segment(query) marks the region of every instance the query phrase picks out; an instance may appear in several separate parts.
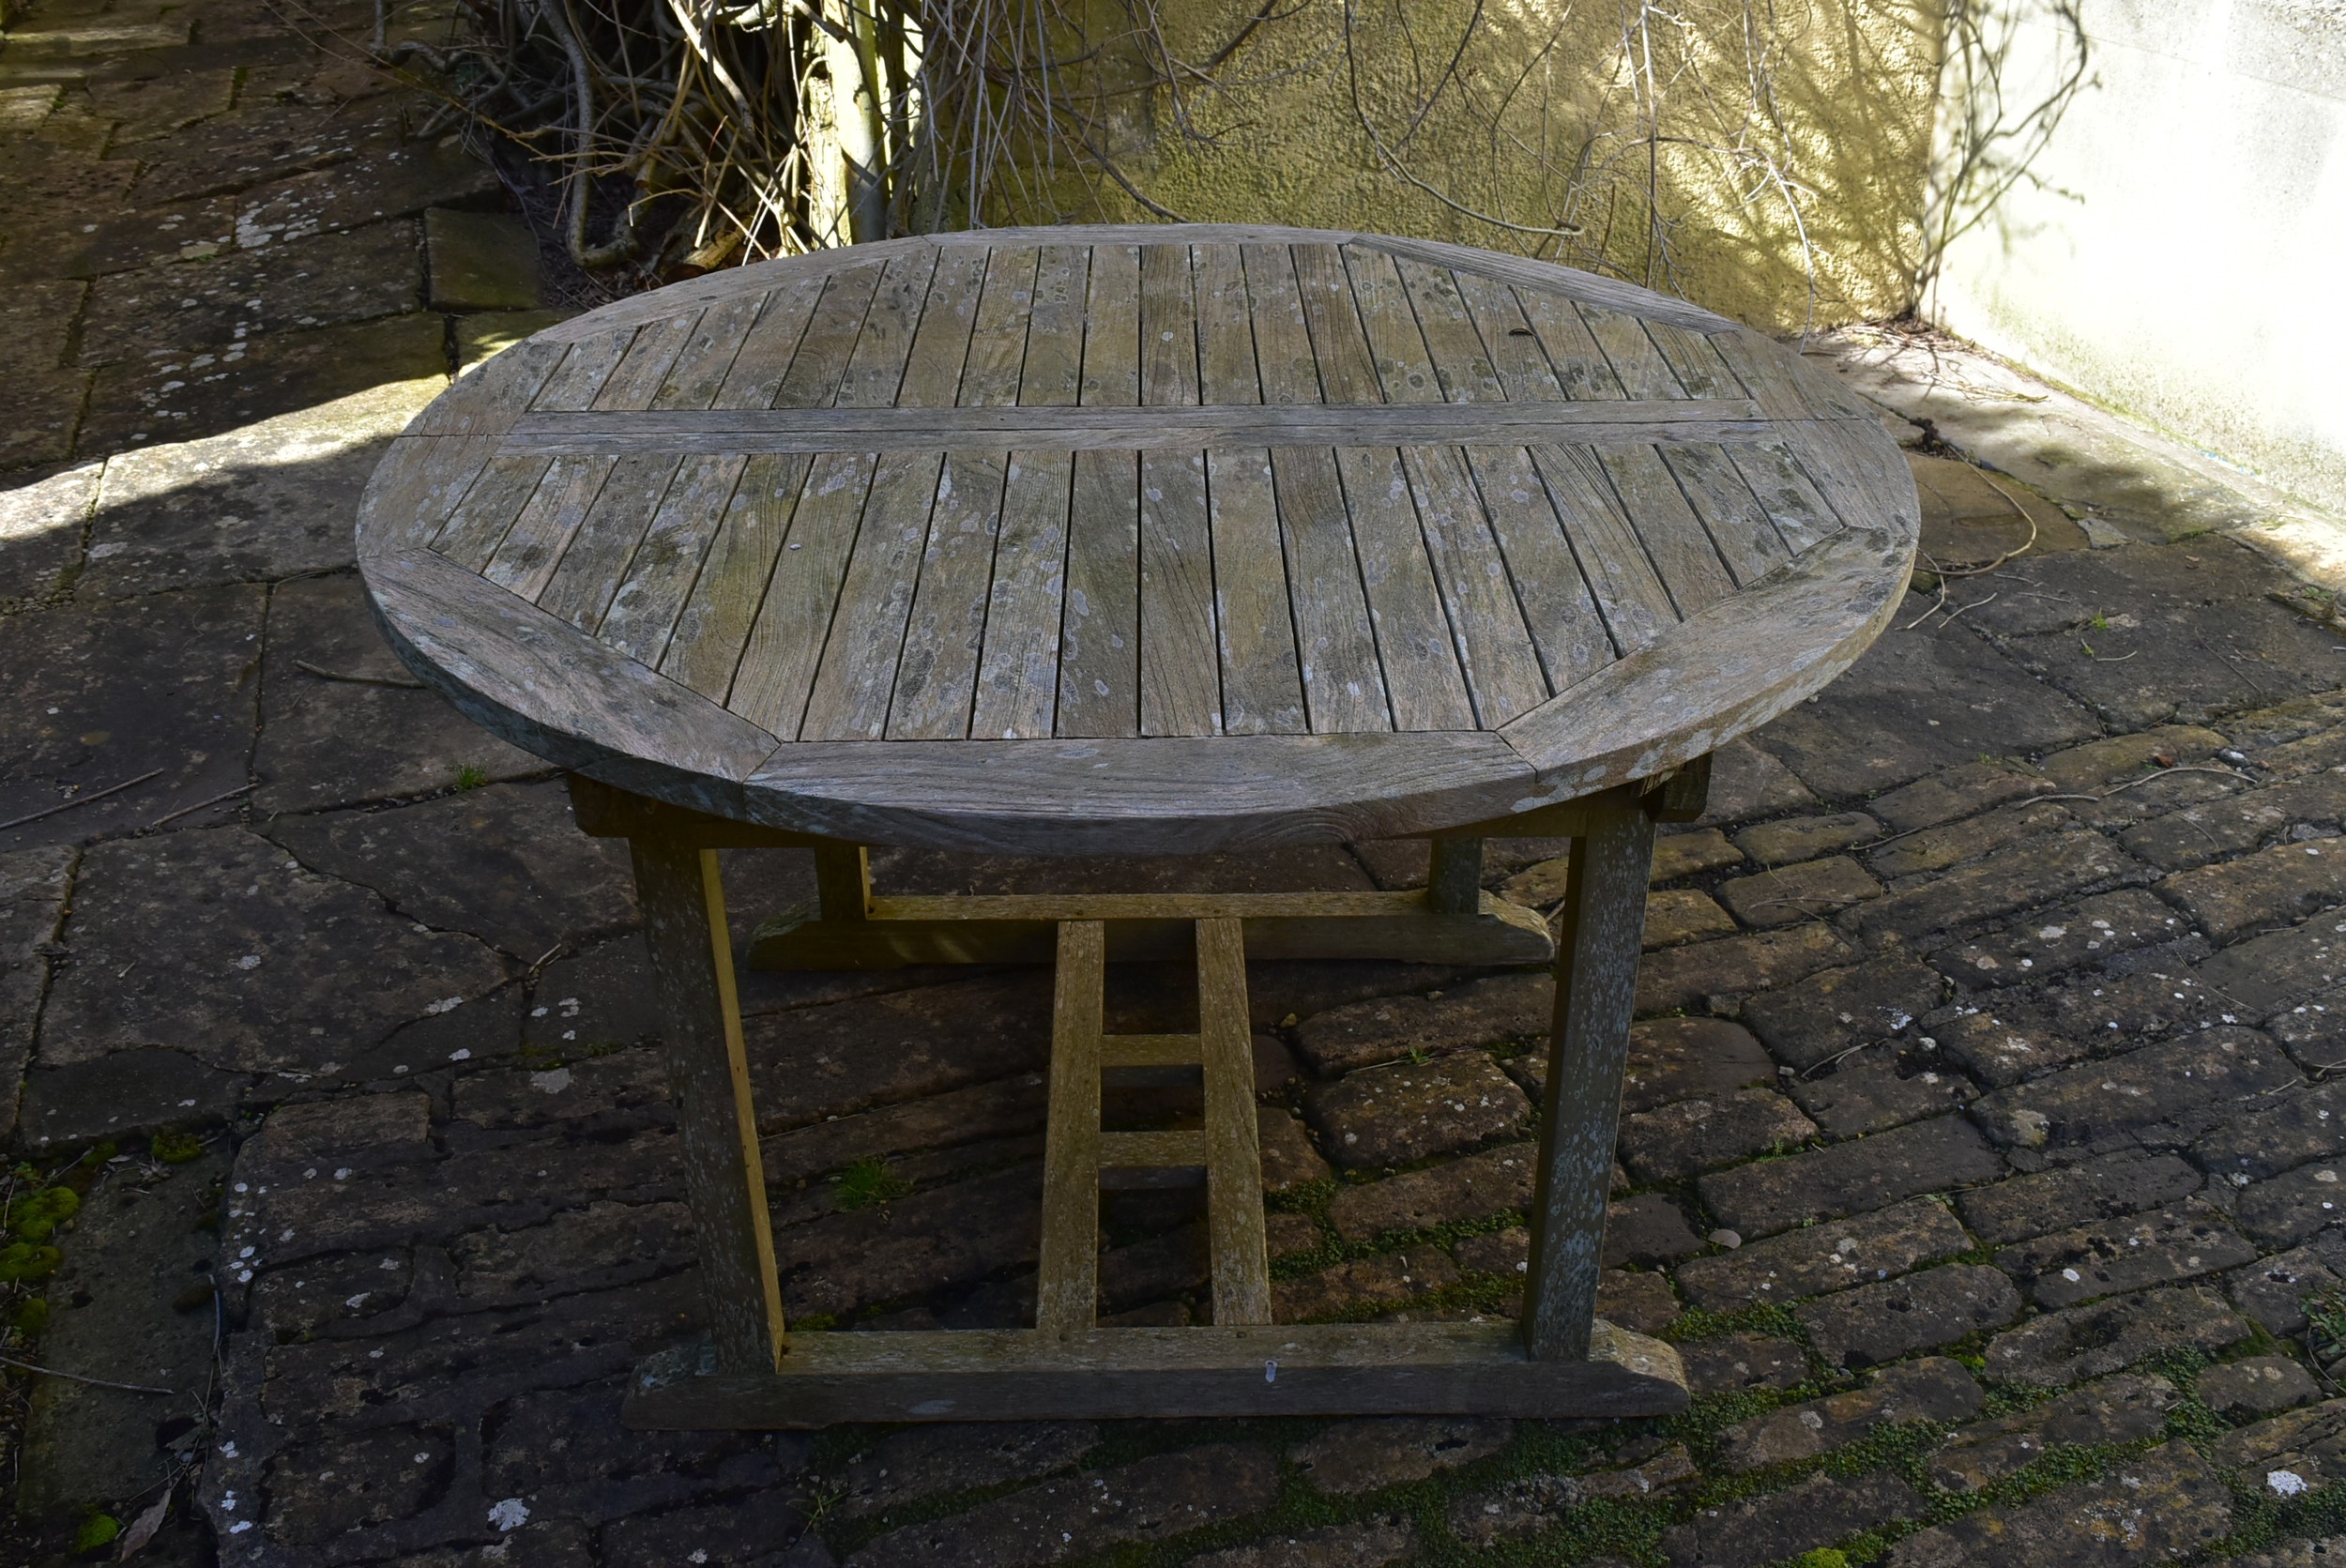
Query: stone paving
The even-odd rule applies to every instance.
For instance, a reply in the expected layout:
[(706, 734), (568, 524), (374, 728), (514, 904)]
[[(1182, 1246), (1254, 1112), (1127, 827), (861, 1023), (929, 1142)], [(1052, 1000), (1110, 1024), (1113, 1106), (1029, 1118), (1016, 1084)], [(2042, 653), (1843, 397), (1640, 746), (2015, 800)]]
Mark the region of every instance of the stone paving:
[[(0, 1074), (13, 1096), (6, 1356), (152, 1392), (11, 1375), (17, 1516), (0, 1559), (45, 1563), (126, 1527), (148, 1560), (246, 1564), (1277, 1565), (1585, 1562), (1652, 1568), (2186, 1562), (2306, 1568), (2346, 1553), (2346, 1225), (2334, 1208), (2346, 1163), (2346, 647), (2326, 603), (2228, 529), (2037, 450), (2045, 498), (1909, 430), (1936, 565), (2004, 563), (1973, 576), (1923, 574), (1895, 631), (1829, 692), (1723, 753), (1712, 815), (1662, 840), (1622, 1130), (1603, 1310), (1679, 1345), (1699, 1397), (1684, 1417), (1618, 1424), (1437, 1421), (1050, 1423), (767, 1435), (627, 1433), (617, 1420), (627, 1368), (694, 1330), (701, 1305), (624, 860), (571, 830), (558, 781), (410, 687), (369, 627), (348, 563), (350, 513), (378, 443), (462, 364), (529, 325), (528, 248), (461, 148), (401, 141), (422, 109), (256, 5), (46, 5), (0, 49), (8, 381), (0, 390), (0, 671), (15, 695), (0, 785)], [(1048, 978), (1009, 969), (743, 977), (785, 1297), (799, 1322), (891, 1329), (1018, 1324), (1032, 1306)], [(1277, 1310), (1284, 1319), (1504, 1315), (1516, 1302), (1547, 982), (1534, 974), (1323, 963), (1252, 970)], [(936, 891), (1070, 886), (1409, 887), (1424, 850), (1389, 843), (1173, 867), (876, 855), (883, 887)], [(1202, 1220), (1190, 1194), (1123, 1193), (1105, 1207), (1102, 1308), (1120, 1322), (1186, 1323), (1201, 1310)], [(730, 859), (741, 935), (812, 895), (811, 868), (780, 852)], [(1178, 1028), (1188, 975), (1134, 965), (1112, 978), (1112, 1028)], [(1494, 845), (1487, 884), (1538, 909), (1561, 897), (1561, 845)]]

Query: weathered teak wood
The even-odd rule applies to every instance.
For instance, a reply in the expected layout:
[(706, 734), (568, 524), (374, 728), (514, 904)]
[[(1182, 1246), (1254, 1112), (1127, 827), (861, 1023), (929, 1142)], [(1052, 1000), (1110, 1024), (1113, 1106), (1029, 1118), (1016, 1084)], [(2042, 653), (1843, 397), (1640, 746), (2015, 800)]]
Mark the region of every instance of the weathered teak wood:
[[(663, 1002), (714, 1336), (708, 1361), (647, 1369), (631, 1417), (653, 1424), (818, 1424), (829, 1420), (1462, 1410), (1545, 1415), (1653, 1413), (1684, 1402), (1674, 1357), (1592, 1319), (1653, 826), (1701, 814), (1710, 753), (1822, 688), (1881, 631), (1905, 587), (1919, 516), (1903, 461), (1865, 403), (1775, 344), (1692, 305), (1547, 264), (1427, 241), (1249, 225), (1121, 225), (922, 236), (743, 267), (604, 307), (538, 336), (450, 388), (394, 440), (362, 503), (358, 554), (375, 616), (407, 664), (486, 727), (571, 769), (579, 826), (630, 841)], [(813, 849), (819, 906), (756, 933), (754, 962), (824, 968), (977, 961), (1058, 962), (1038, 1328), (1023, 1334), (802, 1335), (785, 1341), (715, 863), (735, 846)], [(1521, 1330), (1470, 1325), (1272, 1327), (1244, 995), (1245, 960), (1296, 956), (1556, 965), (1558, 1001)], [(866, 845), (1004, 854), (1203, 854), (1409, 836), (1433, 839), (1428, 887), (1414, 892), (909, 898), (873, 889)], [(1095, 1327), (1098, 1187), (1204, 1180), (1213, 1263), (1212, 1329), (1128, 1332)], [(1196, 1036), (1105, 1036), (1103, 966), (1196, 955), (1201, 993)], [(1479, 888), (1483, 839), (1554, 833), (1575, 843), (1562, 933)], [(1201, 1083), (1202, 1126), (1161, 1133), (1102, 1130), (1106, 1080)]]
[(1536, 1360), (1577, 1360), (1587, 1356), (1599, 1281), (1609, 1184), (1653, 842), (1653, 823), (1645, 811), (1633, 809), (1606, 813), (1573, 839), (1555, 971), (1555, 1012), (1540, 1119), (1535, 1196), (1529, 1219), (1531, 1253), (1520, 1322), (1527, 1352)]
[(1101, 1071), (1104, 931), (1098, 921), (1069, 921), (1059, 925), (1052, 1038), (1053, 1046), (1045, 1140), (1042, 1234), (1037, 1278), (1037, 1330), (1047, 1336), (1070, 1334), (1092, 1328), (1096, 1310), (1099, 1167), (1102, 1162)]
[(665, 1024), (666, 1052), (718, 1365), (739, 1374), (771, 1367), (785, 1354), (785, 1324), (716, 852), (666, 839), (644, 836), (631, 842), (645, 936)]
[(1815, 692), (1875, 636), (1900, 593), (1918, 520), (1905, 467), (1861, 402), (1769, 343), (1684, 303), (1546, 264), (1429, 242), (1247, 225), (998, 231), (893, 241), (743, 268), (594, 311), (488, 364), (419, 416), (380, 470), (362, 509), (360, 556), (385, 627), (432, 680), (500, 734), (640, 793), (821, 837), (1010, 853), (1181, 853), (1442, 831), (1668, 771)]
[(793, 1335), (792, 1351), (772, 1374), (728, 1375), (694, 1346), (655, 1357), (639, 1366), (624, 1409), (627, 1423), (639, 1429), (809, 1428), (842, 1423), (1329, 1415), (1357, 1413), (1631, 1417), (1675, 1413), (1686, 1405), (1683, 1367), (1671, 1346), (1599, 1321), (1585, 1361), (1531, 1360), (1508, 1325), (1482, 1323), (1358, 1324), (1091, 1330), (1061, 1336), (1035, 1332), (812, 1332)]
[(1199, 1136), (1208, 1176), (1209, 1241), (1214, 1325), (1225, 1327), (1271, 1322), (1271, 1302), (1253, 1061), (1248, 1016), (1244, 942), (1241, 921), (1227, 918), (1202, 920), (1196, 925), (1200, 1054), (1203, 1076), (1205, 1127)]

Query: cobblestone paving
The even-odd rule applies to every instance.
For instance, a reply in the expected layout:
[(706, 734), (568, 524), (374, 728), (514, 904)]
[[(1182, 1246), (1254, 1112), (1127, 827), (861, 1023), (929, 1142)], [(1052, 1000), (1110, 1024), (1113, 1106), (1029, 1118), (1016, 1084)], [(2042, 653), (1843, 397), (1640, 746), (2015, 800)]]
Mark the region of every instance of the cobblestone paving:
[[(1989, 576), (1929, 580), (1851, 677), (1724, 754), (1713, 814), (1660, 845), (1603, 1310), (1680, 1346), (1699, 1397), (1683, 1418), (1610, 1425), (1466, 1421), (1003, 1424), (773, 1436), (627, 1433), (616, 1419), (627, 1368), (693, 1330), (701, 1307), (624, 862), (571, 830), (558, 783), (401, 681), (359, 605), (346, 528), (376, 441), (445, 382), (452, 352), (520, 328), (514, 281), (452, 247), (498, 206), (495, 184), (452, 147), (401, 141), (421, 112), (252, 5), (190, 7), (49, 4), (0, 50), (8, 384), (0, 387), (0, 668), (14, 694), (0, 798), (0, 1078), (17, 1085), (10, 1357), (176, 1394), (20, 1379), (20, 1557), (59, 1560), (97, 1510), (125, 1524), (169, 1499), (149, 1560), (244, 1564), (1283, 1565), (1575, 1562), (1714, 1567), (2191, 1562), (2308, 1568), (2345, 1550), (2346, 1402), (2330, 1375), (2346, 1230), (2333, 1206), (2346, 1162), (2346, 654), (2335, 631), (2273, 601), (2291, 581), (2232, 537), (2085, 520), (1943, 455), (1914, 455), (1942, 562), (2034, 547)], [(799, 1321), (887, 1329), (1018, 1324), (1032, 1306), (1047, 978), (1011, 970), (744, 977), (785, 1298)], [(1506, 1314), (1516, 1297), (1547, 982), (1537, 975), (1336, 964), (1256, 966), (1252, 980), (1278, 1313), (1286, 1319)], [(938, 891), (1050, 886), (1409, 887), (1424, 848), (1366, 844), (1181, 868), (876, 856), (882, 886)], [(1106, 1207), (1102, 1307), (1120, 1322), (1186, 1323), (1200, 1308), (1202, 1219), (1187, 1194), (1117, 1194)], [(733, 859), (742, 932), (812, 893), (810, 868), (779, 853)], [(1137, 966), (1113, 980), (1114, 1028), (1177, 1028), (1188, 976)], [(1560, 844), (1493, 846), (1487, 884), (1533, 908), (1561, 897)]]

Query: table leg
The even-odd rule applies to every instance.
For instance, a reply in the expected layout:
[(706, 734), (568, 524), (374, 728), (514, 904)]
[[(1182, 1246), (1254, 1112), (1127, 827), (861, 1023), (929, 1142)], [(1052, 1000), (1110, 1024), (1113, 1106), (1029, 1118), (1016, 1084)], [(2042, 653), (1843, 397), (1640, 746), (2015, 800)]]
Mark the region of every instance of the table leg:
[(630, 841), (640, 908), (661, 1010), (672, 1093), (681, 1133), (688, 1193), (719, 1369), (729, 1372), (771, 1372), (784, 1357), (785, 1328), (716, 851), (668, 837), (633, 837)]
[(1527, 1352), (1533, 1360), (1577, 1360), (1589, 1355), (1654, 836), (1653, 818), (1634, 805), (1595, 814), (1584, 833), (1574, 836), (1555, 960), (1555, 1012), (1541, 1113), (1536, 1192), (1531, 1220), (1531, 1241), (1520, 1330)]
[(1440, 837), (1431, 841), (1426, 901), (1428, 907), (1441, 914), (1472, 916), (1480, 911), (1484, 840), (1478, 837)]

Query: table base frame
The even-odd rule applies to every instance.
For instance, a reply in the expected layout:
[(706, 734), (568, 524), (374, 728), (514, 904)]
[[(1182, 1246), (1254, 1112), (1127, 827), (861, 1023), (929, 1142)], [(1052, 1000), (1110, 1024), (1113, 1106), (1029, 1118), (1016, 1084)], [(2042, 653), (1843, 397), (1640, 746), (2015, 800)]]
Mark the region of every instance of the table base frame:
[[(640, 1366), (625, 1417), (638, 1427), (810, 1427), (838, 1422), (1267, 1414), (1479, 1413), (1541, 1417), (1650, 1415), (1683, 1408), (1687, 1393), (1675, 1351), (1595, 1318), (1605, 1220), (1656, 820), (1689, 820), (1702, 810), (1708, 765), (1695, 765), (1658, 785), (1625, 788), (1437, 837), (1428, 890), (1406, 894), (1027, 895), (1003, 898), (874, 899), (865, 848), (694, 813), (574, 777), (573, 808), (586, 832), (629, 839), (657, 991), (709, 1315), (709, 1341)], [(1057, 960), (1036, 1328), (1015, 1332), (786, 1333), (718, 865), (722, 847), (814, 847), (823, 911), (759, 940), (788, 967)], [(1243, 965), (1249, 957), (1337, 956), (1516, 964), (1552, 960), (1557, 985), (1521, 1316), (1515, 1324), (1272, 1325)], [(1204, 1174), (1214, 1325), (1196, 1328), (1104, 1328), (1095, 1325), (1099, 1189)], [(1105, 1034), (1101, 991), (1105, 962), (1196, 952), (1200, 1027), (1191, 1035)], [(1479, 891), (1482, 838), (1568, 835), (1573, 850), (1557, 935)], [(1102, 1083), (1119, 1073), (1194, 1074), (1204, 1086), (1203, 1127), (1162, 1133), (1103, 1130)]]

